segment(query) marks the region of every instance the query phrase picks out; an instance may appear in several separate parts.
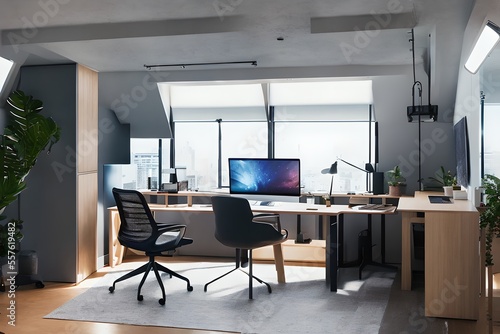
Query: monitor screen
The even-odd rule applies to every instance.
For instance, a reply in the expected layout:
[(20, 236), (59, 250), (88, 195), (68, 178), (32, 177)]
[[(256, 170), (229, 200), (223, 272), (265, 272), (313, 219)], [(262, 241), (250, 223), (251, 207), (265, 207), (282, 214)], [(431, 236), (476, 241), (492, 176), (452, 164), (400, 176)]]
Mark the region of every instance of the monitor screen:
[(230, 194), (248, 194), (271, 195), (300, 196), (300, 159), (275, 159), (253, 158), (229, 158), (229, 166)]

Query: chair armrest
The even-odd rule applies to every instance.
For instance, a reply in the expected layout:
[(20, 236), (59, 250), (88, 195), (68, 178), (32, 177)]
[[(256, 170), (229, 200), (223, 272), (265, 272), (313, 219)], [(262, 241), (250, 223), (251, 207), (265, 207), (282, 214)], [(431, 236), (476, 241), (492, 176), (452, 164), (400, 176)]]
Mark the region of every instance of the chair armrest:
[(180, 224), (175, 224), (161, 223), (157, 223), (158, 231), (161, 233), (167, 232), (169, 231), (184, 230), (186, 229), (186, 225)]
[(266, 213), (262, 213), (260, 214), (255, 214), (253, 217), (252, 221), (257, 222), (262, 222), (267, 223), (272, 225), (279, 231), (281, 231), (280, 215), (278, 214)]

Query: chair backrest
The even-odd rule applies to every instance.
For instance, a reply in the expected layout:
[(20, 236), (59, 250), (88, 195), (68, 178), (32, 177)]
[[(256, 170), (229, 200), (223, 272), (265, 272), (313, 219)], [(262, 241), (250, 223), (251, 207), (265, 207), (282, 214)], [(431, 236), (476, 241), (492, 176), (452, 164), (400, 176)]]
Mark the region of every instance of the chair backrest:
[(113, 188), (112, 190), (119, 213), (121, 222), (118, 236), (118, 240), (125, 246), (144, 242), (154, 234), (158, 230), (156, 223), (143, 194), (138, 191)]
[(281, 231), (277, 231), (271, 224), (254, 222), (251, 208), (247, 199), (243, 198), (227, 196), (212, 196), (212, 205), (215, 216), (215, 236), (218, 241), (227, 246), (236, 248), (249, 249), (270, 245), (281, 241), (283, 238)]

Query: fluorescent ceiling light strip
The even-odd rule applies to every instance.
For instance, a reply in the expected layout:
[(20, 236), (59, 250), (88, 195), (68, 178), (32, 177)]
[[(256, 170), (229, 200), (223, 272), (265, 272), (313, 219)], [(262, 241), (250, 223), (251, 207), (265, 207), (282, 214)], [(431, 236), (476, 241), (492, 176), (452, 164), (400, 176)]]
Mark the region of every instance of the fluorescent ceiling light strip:
[(2, 91), (9, 75), (12, 68), (14, 64), (11, 60), (6, 59), (2, 57), (0, 57), (0, 92)]
[(473, 74), (475, 74), (484, 61), (495, 47), (498, 42), (500, 38), (500, 29), (496, 25), (489, 21), (488, 21), (481, 33), (465, 65), (466, 69)]

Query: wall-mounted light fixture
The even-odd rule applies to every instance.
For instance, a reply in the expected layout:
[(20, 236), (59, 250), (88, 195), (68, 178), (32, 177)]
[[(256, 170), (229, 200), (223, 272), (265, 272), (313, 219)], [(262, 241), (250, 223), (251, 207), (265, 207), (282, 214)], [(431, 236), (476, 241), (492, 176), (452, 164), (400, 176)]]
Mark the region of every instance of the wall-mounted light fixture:
[(257, 65), (257, 61), (253, 60), (254, 61), (245, 61), (223, 62), (215, 62), (195, 63), (173, 64), (163, 64), (149, 65), (145, 64), (144, 67), (148, 70), (150, 70), (154, 68), (175, 67), (185, 69), (186, 67), (201, 66), (207, 66), (228, 65), (238, 65), (247, 64), (256, 67)]
[(475, 44), (469, 57), (465, 64), (465, 67), (470, 73), (475, 74), (484, 61), (488, 56), (494, 48), (500, 39), (500, 29), (497, 25), (490, 21), (488, 21)]

